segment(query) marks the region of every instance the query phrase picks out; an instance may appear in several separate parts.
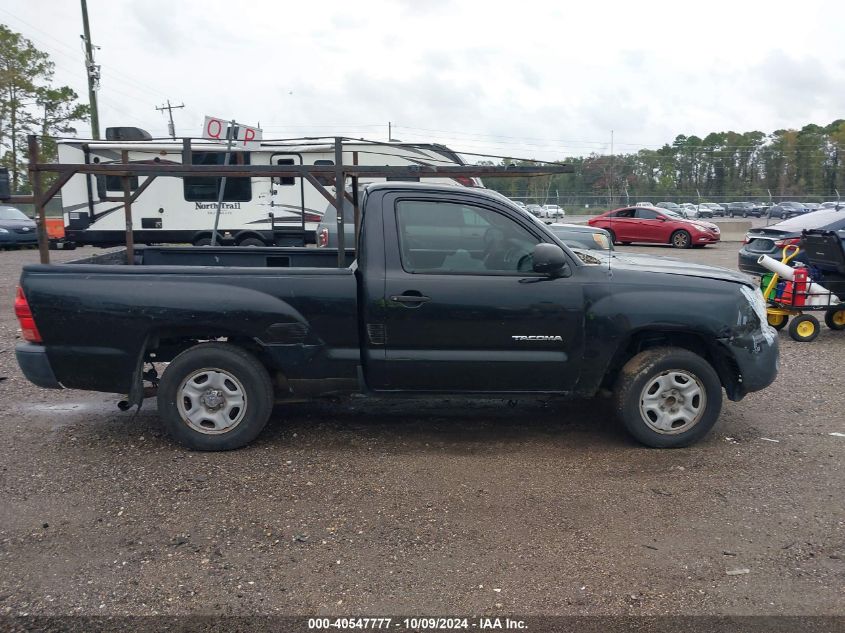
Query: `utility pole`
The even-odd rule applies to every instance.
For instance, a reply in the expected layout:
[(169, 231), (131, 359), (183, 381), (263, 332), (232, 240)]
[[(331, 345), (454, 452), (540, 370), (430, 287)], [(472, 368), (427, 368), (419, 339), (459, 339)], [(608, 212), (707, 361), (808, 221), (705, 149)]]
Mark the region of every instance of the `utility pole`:
[(167, 110), (169, 115), (168, 133), (175, 141), (175, 128), (173, 119), (172, 110), (174, 109), (185, 108), (184, 103), (177, 106), (172, 106), (168, 98), (166, 106), (156, 107), (155, 109), (159, 111)]
[(611, 130), (610, 151), (609, 181), (608, 185), (609, 189), (609, 200), (608, 202), (610, 207), (613, 207), (613, 187), (614, 165), (614, 130)]
[(392, 141), (392, 124), (389, 120), (388, 125), (388, 142)]
[(95, 141), (100, 139), (99, 128), (99, 122), (96, 91), (99, 89), (100, 73), (100, 66), (95, 64), (93, 51), (95, 47), (93, 46), (91, 41), (86, 0), (81, 0), (81, 7), (82, 13), (84, 34), (82, 38), (84, 42), (86, 59), (85, 59), (89, 93), (90, 115), (92, 137)]

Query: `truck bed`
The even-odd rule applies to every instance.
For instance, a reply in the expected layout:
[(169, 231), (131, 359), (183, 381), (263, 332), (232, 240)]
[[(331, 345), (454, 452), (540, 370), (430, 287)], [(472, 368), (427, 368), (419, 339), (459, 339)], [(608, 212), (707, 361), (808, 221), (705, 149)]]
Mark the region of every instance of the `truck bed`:
[[(138, 247), (133, 267), (125, 264), (125, 251), (112, 252), (61, 264), (24, 266), (21, 281), (58, 381), (65, 387), (127, 394), (142, 362), (141, 351), (157, 350), (157, 359), (166, 360), (180, 349), (175, 342), (187, 338), (199, 340), (236, 339), (258, 347), (270, 366), (285, 372), (288, 379), (334, 378), (355, 379), (360, 356), (357, 322), (357, 283), (354, 266), (337, 268), (337, 250), (309, 248), (179, 247)], [(86, 362), (78, 362), (83, 351)], [(347, 258), (351, 265), (353, 252)]]

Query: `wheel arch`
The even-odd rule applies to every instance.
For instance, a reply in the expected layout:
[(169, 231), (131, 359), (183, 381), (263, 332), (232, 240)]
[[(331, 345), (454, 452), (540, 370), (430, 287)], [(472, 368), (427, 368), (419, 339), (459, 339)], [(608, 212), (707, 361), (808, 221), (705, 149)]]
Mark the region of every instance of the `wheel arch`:
[(673, 244), (674, 237), (679, 233), (686, 233), (689, 238), (691, 244), (692, 238), (692, 233), (688, 229), (681, 227), (677, 227), (672, 230), (669, 236), (668, 244)]
[(268, 243), (267, 236), (262, 234), (261, 232), (253, 229), (245, 229), (240, 231), (234, 235), (234, 243), (239, 244), (243, 240), (250, 238), (255, 238), (260, 240), (266, 244)]
[(636, 330), (620, 343), (609, 364), (600, 387), (607, 389), (613, 389), (622, 367), (634, 356), (645, 350), (657, 347), (676, 347), (687, 350), (704, 358), (715, 370), (729, 398), (733, 400), (741, 396), (741, 377), (738, 365), (729, 351), (717, 341), (698, 332), (688, 330), (650, 327)]
[(144, 365), (148, 363), (168, 363), (181, 353), (200, 344), (208, 342), (224, 342), (237, 347), (255, 356), (268, 372), (275, 388), (279, 391), (288, 390), (287, 378), (283, 370), (277, 365), (260, 340), (248, 334), (230, 328), (220, 327), (200, 330), (178, 327), (163, 327), (150, 330), (144, 340), (136, 369), (133, 375), (129, 401), (129, 405), (138, 405), (144, 396)]

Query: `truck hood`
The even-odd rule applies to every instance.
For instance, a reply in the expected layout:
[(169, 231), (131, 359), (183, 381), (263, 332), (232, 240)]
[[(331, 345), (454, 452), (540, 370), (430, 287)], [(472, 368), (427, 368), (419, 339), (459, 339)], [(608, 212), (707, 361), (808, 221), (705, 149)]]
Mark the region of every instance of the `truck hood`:
[(707, 278), (728, 281), (756, 287), (756, 285), (751, 277), (743, 273), (725, 268), (681, 261), (668, 257), (621, 253), (616, 253), (612, 259), (612, 268), (617, 269), (623, 269), (640, 272), (649, 272)]

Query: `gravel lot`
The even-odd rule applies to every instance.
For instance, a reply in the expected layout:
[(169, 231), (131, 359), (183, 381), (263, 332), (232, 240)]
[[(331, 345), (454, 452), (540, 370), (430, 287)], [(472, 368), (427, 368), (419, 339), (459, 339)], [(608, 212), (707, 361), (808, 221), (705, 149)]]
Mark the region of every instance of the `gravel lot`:
[[(829, 433), (845, 433), (845, 334), (824, 330), (813, 344), (796, 344), (782, 331), (781, 373), (775, 385), (738, 403), (727, 402), (714, 433), (693, 448), (662, 451), (639, 447), (612, 422), (606, 402), (540, 402), (376, 401), (357, 399), (285, 407), (255, 444), (232, 453), (200, 454), (181, 449), (160, 433), (152, 400), (137, 414), (119, 412), (115, 395), (41, 390), (24, 381), (13, 358), (17, 326), (11, 306), (21, 264), (38, 261), (37, 250), (0, 252), (0, 393), (3, 414), (0, 424), (0, 614), (361, 614), (845, 614), (845, 514), (843, 504), (845, 439)], [(624, 248), (734, 267), (738, 245), (726, 243), (711, 248), (681, 252), (661, 247)], [(54, 260), (77, 258), (91, 248), (52, 253)]]

